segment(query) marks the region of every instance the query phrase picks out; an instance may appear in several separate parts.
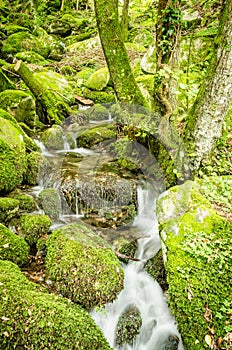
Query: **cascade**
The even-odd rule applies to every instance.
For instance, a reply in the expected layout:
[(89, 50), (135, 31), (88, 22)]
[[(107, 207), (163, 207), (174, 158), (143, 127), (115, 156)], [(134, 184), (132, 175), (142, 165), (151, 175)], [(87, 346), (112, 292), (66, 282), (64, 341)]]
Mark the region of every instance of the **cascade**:
[[(138, 246), (136, 258), (140, 261), (130, 261), (127, 265), (123, 265), (125, 275), (124, 284), (124, 288), (114, 302), (106, 305), (104, 308), (93, 310), (90, 313), (103, 332), (111, 347), (117, 350), (175, 350), (173, 349), (184, 350), (183, 345), (174, 318), (170, 313), (167, 302), (160, 286), (144, 269), (145, 262), (155, 256), (160, 248), (160, 242), (158, 230), (158, 222), (155, 214), (156, 198), (160, 190), (158, 182), (140, 182), (137, 191), (138, 211), (131, 228), (136, 233), (136, 237), (140, 237), (138, 240)], [(135, 305), (140, 313), (142, 321), (141, 327), (132, 344), (127, 344), (118, 346), (116, 342), (116, 334), (118, 322), (121, 316), (131, 305)], [(76, 222), (74, 220), (82, 216), (79, 215), (78, 198), (76, 198), (76, 214), (61, 215), (62, 223), (54, 223), (52, 228), (54, 229), (65, 223)], [(93, 162), (96, 153), (91, 150), (87, 150), (83, 148), (75, 148), (70, 151), (82, 154), (85, 157), (81, 164)], [(49, 159), (55, 155), (61, 157), (65, 150), (50, 152), (47, 151), (41, 142), (37, 142), (41, 149), (43, 155)], [(108, 206), (107, 197), (105, 200), (103, 192), (102, 197), (102, 207)], [(65, 149), (69, 149), (69, 145), (65, 145)], [(173, 341), (176, 342), (173, 347)], [(89, 170), (88, 166), (85, 171)], [(57, 163), (62, 163), (62, 160)]]

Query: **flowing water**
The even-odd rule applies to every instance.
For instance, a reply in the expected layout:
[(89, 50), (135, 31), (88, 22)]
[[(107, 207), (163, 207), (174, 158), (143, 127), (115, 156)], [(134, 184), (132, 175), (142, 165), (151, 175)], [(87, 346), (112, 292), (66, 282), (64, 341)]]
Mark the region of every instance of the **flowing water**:
[[(102, 309), (91, 311), (91, 315), (103, 331), (111, 347), (117, 350), (167, 350), (174, 349), (183, 350), (182, 341), (173, 317), (169, 311), (166, 299), (160, 286), (150, 275), (145, 272), (143, 268), (146, 261), (156, 255), (160, 248), (160, 241), (158, 231), (158, 225), (155, 213), (156, 196), (161, 192), (157, 183), (148, 182), (140, 182), (137, 189), (138, 207), (138, 212), (132, 224), (131, 230), (136, 232), (136, 237), (142, 237), (138, 239), (137, 259), (140, 261), (131, 261), (126, 265), (123, 264), (125, 275), (124, 288), (114, 302), (107, 305)], [(139, 334), (132, 344), (118, 347), (115, 342), (117, 325), (120, 317), (130, 305), (135, 305), (141, 314), (142, 322), (141, 328)], [(79, 218), (77, 206), (76, 214), (62, 213), (60, 218), (60, 222), (53, 224), (52, 229), (66, 223), (74, 222), (77, 217)], [(37, 142), (41, 149), (44, 156), (48, 158), (58, 158), (64, 150), (53, 152), (49, 152), (44, 148), (43, 144)], [(85, 158), (87, 163), (91, 163), (90, 157), (94, 157), (94, 151), (77, 148), (71, 152), (81, 153)], [(179, 344), (172, 347), (169, 346), (167, 341), (171, 335), (174, 339), (179, 339)], [(44, 187), (44, 183), (40, 183), (40, 186), (33, 188), (36, 195)], [(64, 149), (70, 149), (66, 139), (64, 139)], [(59, 160), (57, 165), (60, 167)]]

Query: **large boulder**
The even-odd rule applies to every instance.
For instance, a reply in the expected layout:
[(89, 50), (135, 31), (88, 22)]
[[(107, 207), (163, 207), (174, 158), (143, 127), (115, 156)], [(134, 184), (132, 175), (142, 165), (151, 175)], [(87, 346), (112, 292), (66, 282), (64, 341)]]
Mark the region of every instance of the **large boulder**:
[(204, 196), (200, 194), (199, 188), (195, 182), (188, 182), (182, 185), (172, 188), (160, 196), (157, 201), (157, 211), (164, 261), (167, 277), (169, 301), (171, 311), (175, 317), (186, 348), (199, 350), (208, 349), (209, 345), (213, 346), (223, 339), (226, 347), (226, 343), (228, 328), (228, 316), (232, 290), (230, 278), (232, 266), (231, 259), (232, 250), (231, 243), (232, 224), (217, 214), (212, 208)]
[(84, 85), (88, 88), (92, 90), (97, 90), (101, 91), (102, 90), (106, 87), (108, 83), (110, 78), (109, 71), (107, 67), (102, 67), (104, 68), (101, 68), (92, 74), (85, 83)]
[(80, 147), (90, 148), (97, 144), (106, 140), (113, 139), (117, 138), (116, 137), (116, 131), (114, 127), (115, 126), (107, 125), (99, 125), (101, 126), (94, 127), (87, 130), (84, 130), (77, 138), (77, 146)]
[(114, 300), (123, 287), (123, 278), (124, 274), (119, 261), (109, 246), (99, 237), (95, 235), (93, 231), (82, 224), (71, 224), (62, 227), (51, 234), (47, 243), (47, 248), (46, 265), (49, 276), (55, 283), (55, 287), (61, 294), (88, 309), (90, 309), (97, 305), (102, 305)]
[(44, 289), (40, 288), (26, 278), (15, 264), (7, 261), (0, 261), (0, 348), (6, 350), (21, 348), (38, 349), (38, 343), (40, 349), (63, 350), (69, 349), (78, 350), (87, 350), (91, 349), (100, 350), (111, 350), (101, 331), (96, 325), (90, 315), (79, 306), (57, 295), (49, 293)]
[(24, 32), (18, 32), (11, 35), (5, 41), (1, 51), (4, 58), (9, 59), (14, 57), (18, 52), (27, 51), (29, 50), (38, 53), (45, 58), (47, 58), (49, 54), (50, 50), (50, 47), (46, 45), (36, 37), (33, 35), (27, 32), (22, 31)]
[(0, 102), (1, 108), (5, 109), (7, 111), (19, 122), (23, 122), (25, 123), (32, 128), (35, 127), (38, 121), (38, 117), (36, 114), (36, 107), (34, 98), (28, 93), (18, 90), (6, 90), (0, 93)]
[(23, 214), (20, 218), (20, 222), (18, 230), (19, 230), (21, 236), (24, 237), (25, 241), (31, 246), (37, 243), (38, 240), (42, 237), (48, 234), (51, 223), (51, 219), (46, 215), (42, 214)]
[(26, 163), (26, 154), (25, 145), (23, 139), (23, 135), (15, 125), (9, 120), (4, 119), (0, 116), (0, 167), (1, 171), (0, 184), (0, 192), (6, 193), (12, 190), (22, 182), (23, 176), (26, 171), (27, 164)]
[(23, 238), (14, 233), (6, 227), (4, 225), (0, 224), (0, 259), (3, 260), (8, 260), (20, 266), (24, 265), (28, 262), (29, 258), (29, 252), (30, 248), (29, 246)]

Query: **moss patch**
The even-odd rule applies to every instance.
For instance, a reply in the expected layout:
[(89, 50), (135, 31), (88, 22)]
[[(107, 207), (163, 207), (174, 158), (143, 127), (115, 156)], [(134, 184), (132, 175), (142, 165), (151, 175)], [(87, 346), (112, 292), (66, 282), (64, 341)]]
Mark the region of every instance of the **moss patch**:
[(112, 250), (105, 243), (102, 239), (94, 234), (94, 232), (82, 225), (75, 224), (71, 224), (54, 231), (49, 238), (47, 244), (47, 250), (46, 265), (51, 279), (55, 280), (57, 289), (65, 296), (89, 309), (97, 305), (102, 305), (115, 299), (117, 295), (123, 287), (123, 270), (121, 269), (119, 261)]
[(11, 231), (6, 227), (4, 225), (0, 224), (0, 259), (4, 260), (8, 260), (11, 261), (20, 266), (24, 265), (28, 262), (29, 258), (29, 246), (22, 237), (21, 237), (17, 235)]
[(40, 349), (63, 350), (69, 349), (78, 350), (110, 350), (110, 346), (107, 343), (101, 331), (95, 324), (93, 320), (88, 313), (78, 306), (65, 299), (46, 292), (42, 289), (38, 289), (36, 285), (26, 279), (17, 266), (10, 262), (0, 261), (0, 325), (0, 345), (1, 349), (10, 350), (14, 348), (23, 348), (38, 349), (38, 343)]
[(25, 214), (20, 217), (20, 225), (19, 229), (20, 233), (28, 243), (30, 245), (37, 243), (38, 239), (47, 234), (48, 233), (51, 222), (50, 218), (46, 215), (32, 214)]

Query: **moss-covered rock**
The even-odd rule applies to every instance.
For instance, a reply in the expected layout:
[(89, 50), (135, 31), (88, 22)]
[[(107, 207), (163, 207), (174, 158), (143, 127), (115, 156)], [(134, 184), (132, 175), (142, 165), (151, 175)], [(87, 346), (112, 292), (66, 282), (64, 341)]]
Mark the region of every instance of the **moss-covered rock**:
[(3, 260), (8, 260), (20, 266), (24, 265), (28, 262), (29, 258), (29, 252), (30, 248), (29, 246), (23, 238), (17, 235), (10, 230), (6, 227), (4, 225), (0, 224), (0, 259)]
[(173, 187), (166, 191), (161, 194), (157, 203), (157, 214), (160, 225), (167, 221), (175, 218), (184, 214), (190, 210), (196, 208), (201, 204), (210, 207), (211, 205), (203, 195), (201, 195), (199, 185), (195, 182), (191, 181), (187, 181), (182, 185)]
[(32, 282), (28, 281), (15, 264), (5, 261), (0, 261), (0, 268), (0, 345), (1, 349), (10, 350), (14, 348), (34, 348), (57, 350), (64, 350), (68, 349), (79, 350), (110, 350), (110, 347), (106, 341), (101, 331), (95, 324), (93, 320), (87, 312), (77, 305), (67, 300), (56, 295), (47, 293), (44, 289), (39, 288)]
[(44, 57), (39, 54), (39, 53), (32, 51), (22, 51), (24, 52), (20, 52), (15, 55), (16, 58), (25, 62), (32, 64), (37, 64), (42, 65), (47, 63), (47, 62)]
[(43, 133), (41, 136), (41, 140), (45, 146), (48, 150), (59, 150), (63, 149), (64, 145), (64, 140), (63, 138), (64, 136), (62, 127), (57, 125), (53, 125), (52, 127), (43, 132)]
[(164, 292), (165, 291), (168, 289), (167, 281), (167, 278), (164, 264), (162, 250), (160, 249), (156, 255), (146, 263), (144, 267), (146, 272), (147, 272), (158, 282)]
[(65, 78), (65, 77), (60, 74), (53, 71), (42, 71), (40, 72), (36, 72), (35, 71), (34, 76), (38, 82), (45, 88), (43, 89), (48, 89), (57, 95), (56, 96), (57, 100), (65, 100), (66, 103), (72, 104), (74, 101), (73, 91), (72, 87), (69, 83)]
[(13, 115), (14, 118), (19, 122), (24, 122), (31, 127), (35, 127), (38, 120), (38, 118), (36, 114), (36, 107), (34, 98), (28, 93), (25, 92), (20, 90), (6, 90), (0, 93), (0, 103), (1, 107)]
[(109, 81), (110, 77), (108, 68), (106, 67), (102, 67), (104, 68), (101, 68), (92, 74), (84, 84), (86, 87), (92, 90), (96, 90), (100, 91), (104, 89), (107, 85)]
[(83, 91), (83, 95), (84, 97), (92, 100), (96, 103), (111, 103), (116, 102), (116, 94), (111, 89), (110, 93), (109, 93), (105, 91), (94, 91), (87, 88), (84, 88)]
[(43, 167), (43, 163), (45, 163), (45, 159), (44, 158), (41, 154), (40, 152), (33, 151), (27, 155), (27, 169), (25, 174), (24, 175), (24, 181), (25, 183), (33, 186), (33, 185), (37, 185), (39, 183), (39, 179), (40, 171)]
[(160, 233), (165, 267), (167, 275), (169, 302), (171, 310), (175, 317), (186, 348), (200, 350), (209, 349), (209, 341), (213, 345), (221, 342), (223, 347), (227, 348), (227, 333), (229, 332), (231, 296), (232, 290), (230, 281), (231, 261), (231, 239), (232, 225), (216, 213), (210, 206), (207, 200), (197, 190), (195, 184), (189, 182), (181, 186), (177, 186), (162, 195), (157, 204), (158, 216), (160, 220)]
[(47, 46), (41, 41), (33, 35), (27, 32), (19, 32), (11, 35), (6, 39), (2, 48), (2, 53), (3, 57), (9, 59), (10, 57), (13, 58), (18, 52), (27, 51), (33, 51), (37, 53), (38, 53), (45, 58), (47, 58), (50, 51), (50, 48)]
[(105, 125), (107, 126), (99, 126), (91, 128), (82, 132), (77, 138), (77, 144), (79, 147), (83, 147), (90, 148), (99, 143), (109, 139), (113, 139), (116, 138), (116, 132), (114, 127), (110, 125), (110, 126)]
[(120, 317), (118, 321), (118, 323), (116, 327), (116, 335), (115, 344), (120, 347), (121, 347), (125, 344), (126, 344), (132, 345), (136, 337), (139, 333), (142, 325), (142, 318), (139, 309), (134, 305), (129, 305)]
[(20, 234), (30, 246), (37, 243), (38, 239), (42, 237), (43, 236), (48, 234), (51, 223), (51, 219), (46, 215), (42, 214), (24, 214), (20, 217), (19, 230)]
[(92, 231), (83, 225), (79, 224), (71, 224), (54, 231), (50, 236), (47, 243), (47, 247), (46, 266), (51, 279), (55, 281), (56, 287), (60, 293), (88, 309), (98, 305), (102, 305), (115, 299), (117, 295), (123, 287), (123, 271), (117, 258), (109, 246), (99, 237)]
[(37, 205), (35, 200), (32, 196), (28, 195), (17, 189), (16, 190), (10, 193), (8, 197), (11, 197), (8, 199), (13, 199), (18, 201), (19, 202), (19, 206), (20, 212), (32, 212), (36, 210), (37, 209)]
[(19, 206), (20, 202), (17, 199), (4, 197), (0, 197), (0, 222), (2, 223), (6, 223), (11, 219), (17, 216), (19, 212)]
[(46, 214), (53, 220), (57, 220), (59, 217), (61, 213), (61, 199), (57, 190), (53, 188), (46, 188), (40, 192), (38, 197), (43, 210), (44, 210), (45, 214)]
[(0, 184), (0, 192), (6, 193), (12, 190), (22, 182), (24, 173), (26, 172), (26, 156), (25, 145), (23, 141), (23, 136), (21, 132), (17, 129), (11, 121), (4, 119), (0, 116), (0, 167), (1, 171)]
[(109, 113), (108, 109), (104, 106), (100, 104), (95, 104), (95, 105), (87, 110), (89, 119), (95, 121), (101, 121), (109, 119)]

